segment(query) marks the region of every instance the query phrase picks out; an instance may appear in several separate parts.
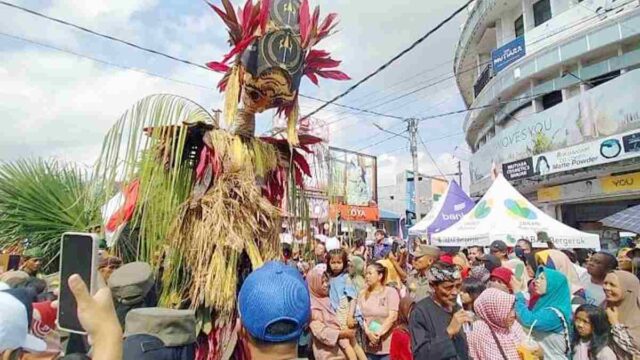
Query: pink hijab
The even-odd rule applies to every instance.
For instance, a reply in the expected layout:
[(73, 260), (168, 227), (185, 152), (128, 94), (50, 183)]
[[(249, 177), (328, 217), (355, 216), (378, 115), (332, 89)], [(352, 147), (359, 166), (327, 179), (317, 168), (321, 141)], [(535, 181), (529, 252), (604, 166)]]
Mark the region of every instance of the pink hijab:
[(338, 328), (340, 327), (336, 317), (336, 314), (331, 305), (328, 289), (324, 290), (323, 285), (325, 271), (324, 267), (317, 266), (311, 269), (307, 275), (307, 282), (310, 293), (311, 307), (312, 312), (313, 310), (322, 312), (323, 318), (327, 325), (331, 325)]
[(480, 320), (473, 322), (473, 329), (469, 336), (469, 346), (472, 356), (477, 360), (504, 360), (504, 359), (492, 334), (492, 330), (497, 338), (508, 359), (520, 359), (517, 350), (517, 346), (524, 341), (526, 335), (517, 321), (514, 321), (513, 325), (508, 326), (508, 317), (514, 306), (515, 296), (496, 289), (489, 288), (482, 293), (476, 300), (474, 306), (476, 315)]

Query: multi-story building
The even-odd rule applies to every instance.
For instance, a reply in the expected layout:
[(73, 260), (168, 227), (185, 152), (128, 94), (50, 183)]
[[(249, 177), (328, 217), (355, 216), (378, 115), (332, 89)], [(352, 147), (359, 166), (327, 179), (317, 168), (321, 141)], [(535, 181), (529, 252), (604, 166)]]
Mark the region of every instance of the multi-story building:
[(407, 225), (410, 226), (414, 224), (418, 211), (420, 214), (420, 218), (424, 217), (431, 209), (434, 202), (439, 200), (440, 196), (444, 194), (448, 185), (447, 181), (442, 179), (425, 175), (419, 176), (417, 182), (419, 198), (418, 205), (416, 209), (415, 194), (416, 184), (412, 171), (405, 171), (396, 175), (396, 181), (394, 185), (382, 186), (378, 186), (378, 196), (380, 208), (395, 213), (407, 218)]
[(476, 0), (470, 7), (456, 51), (454, 66), (458, 86), (469, 111), (463, 124), (467, 142), (473, 153), (470, 159), (471, 196), (481, 196), (491, 184), (491, 172), (501, 171), (520, 191), (555, 217), (572, 226), (589, 231), (602, 232), (598, 221), (610, 214), (640, 202), (640, 68), (640, 27), (640, 0)]

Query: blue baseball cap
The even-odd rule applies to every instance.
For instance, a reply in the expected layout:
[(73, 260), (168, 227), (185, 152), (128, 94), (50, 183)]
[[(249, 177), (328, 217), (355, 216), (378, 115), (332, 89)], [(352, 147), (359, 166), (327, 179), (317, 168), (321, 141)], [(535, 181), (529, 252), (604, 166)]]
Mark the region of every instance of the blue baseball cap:
[(253, 338), (264, 342), (277, 343), (287, 342), (299, 338), (310, 319), (310, 295), (306, 283), (297, 269), (279, 262), (273, 261), (266, 263), (260, 268), (251, 273), (244, 282), (240, 290), (238, 298), (240, 318), (243, 326)]

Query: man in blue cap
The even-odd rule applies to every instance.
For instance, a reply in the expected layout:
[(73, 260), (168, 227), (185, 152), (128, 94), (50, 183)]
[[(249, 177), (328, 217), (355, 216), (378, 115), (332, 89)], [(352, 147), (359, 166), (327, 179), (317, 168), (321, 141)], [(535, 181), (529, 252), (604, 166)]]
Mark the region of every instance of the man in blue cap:
[(239, 313), (242, 326), (241, 334), (246, 338), (251, 358), (268, 360), (293, 359), (297, 358), (297, 341), (310, 319), (310, 297), (308, 289), (300, 273), (296, 269), (274, 261), (266, 263), (247, 277), (240, 290), (238, 298)]

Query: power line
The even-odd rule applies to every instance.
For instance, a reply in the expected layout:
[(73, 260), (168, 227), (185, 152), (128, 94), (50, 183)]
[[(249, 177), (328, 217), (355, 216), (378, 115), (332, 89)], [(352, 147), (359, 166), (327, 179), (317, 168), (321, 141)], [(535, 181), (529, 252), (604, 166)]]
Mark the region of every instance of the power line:
[(89, 29), (85, 27), (68, 22), (24, 7), (1, 0), (0, 1), (0, 5), (6, 6), (31, 14), (63, 25), (68, 26), (87, 33), (107, 39), (147, 52), (189, 65), (194, 66), (210, 71), (212, 70), (203, 65), (184, 59), (179, 58), (165, 53), (141, 46), (125, 40), (120, 39), (110, 35), (105, 34)]
[[(384, 102), (373, 107), (374, 108), (393, 102), (429, 88), (438, 84), (467, 72), (475, 70), (492, 62), (488, 61), (457, 72), (450, 76), (439, 80), (432, 84), (425, 86), (413, 89), (408, 93), (403, 94), (393, 99)], [(585, 23), (599, 16), (600, 15), (595, 15), (595, 16), (584, 18), (559, 29), (555, 32), (551, 34), (542, 34), (537, 38), (528, 43), (529, 46), (547, 40), (549, 36), (554, 36), (575, 27)], [(382, 98), (374, 99), (364, 104), (363, 105), (379, 101), (388, 97), (389, 96), (383, 96)], [(608, 10), (608, 12), (627, 4), (623, 4)], [(335, 121), (340, 121), (346, 119), (343, 117)], [(400, 106), (400, 107), (405, 106), (413, 101), (407, 103)]]
[(79, 53), (69, 50), (22, 37), (6, 33), (0, 31), (0, 35), (10, 38), (42, 47), (54, 50), (96, 62), (105, 65), (139, 73), (149, 76), (158, 78), (182, 84), (209, 90), (216, 90), (215, 88), (182, 80), (171, 78), (166, 76), (140, 69), (118, 64)]
[[(75, 24), (62, 20), (13, 4), (0, 0), (0, 5), (5, 5), (54, 22), (67, 26), (101, 37), (124, 44), (128, 46), (186, 64), (210, 71), (210, 69), (202, 65), (135, 44), (112, 36), (103, 34)], [(214, 90), (213, 88), (180, 80), (169, 78), (165, 76), (112, 63), (94, 58), (67, 50), (10, 35), (4, 34), (11, 37), (54, 49), (89, 59), (108, 65), (130, 70), (171, 81), (202, 88)], [(460, 9), (416, 42), (409, 48), (399, 54), (372, 74), (359, 82), (360, 84), (374, 76), (392, 63), (411, 50), (430, 35), (461, 11)], [(327, 101), (320, 108), (315, 110), (312, 114), (331, 104), (344, 107), (348, 109), (378, 116), (384, 116), (396, 119), (406, 120), (399, 116), (385, 114), (342, 104), (336, 105), (335, 100), (341, 95), (331, 100)], [(450, 112), (424, 117), (419, 120), (423, 121), (429, 119), (437, 118), (495, 106), (497, 105), (487, 105), (485, 106)], [(530, 44), (545, 40), (547, 37), (560, 33), (587, 21), (601, 15), (597, 14), (593, 17), (583, 19), (550, 35), (546, 35), (540, 39), (534, 41)], [(476, 69), (484, 64), (480, 64), (464, 71), (471, 71)], [(609, 12), (627, 4), (622, 4), (607, 11)], [(325, 124), (324, 126), (328, 126), (342, 119)], [(523, 99), (515, 99), (511, 101), (519, 101)], [(545, 94), (539, 94), (533, 97), (541, 96)], [(342, 95), (343, 96), (356, 87), (352, 89)], [(456, 74), (458, 75), (462, 74), (462, 71)], [(428, 87), (422, 87), (423, 90)], [(498, 104), (504, 104), (506, 101)], [(408, 96), (406, 94), (401, 97)], [(315, 98), (319, 101), (323, 100)], [(448, 78), (455, 77), (455, 75)]]
[(427, 33), (417, 40), (407, 48), (399, 53), (390, 60), (385, 63), (373, 72), (350, 87), (342, 93), (336, 96), (315, 110), (303, 117), (307, 118), (314, 115), (331, 104), (349, 94), (358, 87), (378, 74), (402, 57), (411, 51), (439, 29), (450, 21), (456, 16), (467, 8), (474, 0), (469, 0), (462, 6), (455, 11), (435, 27), (429, 31)]
[(357, 150), (354, 151), (359, 152), (378, 145), (395, 138), (400, 137), (405, 133), (409, 131), (407, 130), (397, 134), (393, 134), (390, 136), (382, 140), (370, 145), (360, 148)]
[[(399, 116), (388, 114), (381, 113), (355, 107), (334, 102), (331, 105), (348, 109), (360, 112), (378, 116), (396, 119), (403, 120), (405, 118)], [(322, 99), (307, 95), (299, 94), (300, 97), (316, 101), (323, 102), (327, 102), (327, 100)]]
[[(133, 48), (156, 55), (209, 71), (213, 71), (206, 66), (175, 56), (171, 55), (146, 47), (106, 34), (54, 17), (2, 0), (0, 0), (0, 5), (4, 5), (53, 22), (79, 30), (86, 33), (120, 43)], [(374, 72), (363, 79), (353, 86), (342, 95), (328, 101), (319, 108), (305, 117), (309, 117), (350, 92), (380, 72), (416, 47), (432, 34), (452, 19), (473, 1), (469, 0), (466, 4), (451, 15), (422, 37), (416, 41), (408, 48), (404, 50)], [(369, 112), (377, 115), (380, 114), (361, 109), (350, 107), (350, 109), (362, 112)], [(74, 53), (76, 55), (88, 58), (89, 57)], [(105, 61), (94, 59), (93, 60), (106, 63)], [(112, 63), (108, 65), (122, 67)], [(153, 76), (163, 77), (160, 75), (154, 74)], [(54, 48), (52, 45), (47, 47)], [(204, 88), (210, 89), (208, 86)]]
[(431, 160), (438, 171), (442, 177), (446, 179), (447, 178), (443, 171), (442, 171), (428, 149), (426, 145), (419, 132), (418, 133), (418, 138), (420, 141), (426, 153)]

